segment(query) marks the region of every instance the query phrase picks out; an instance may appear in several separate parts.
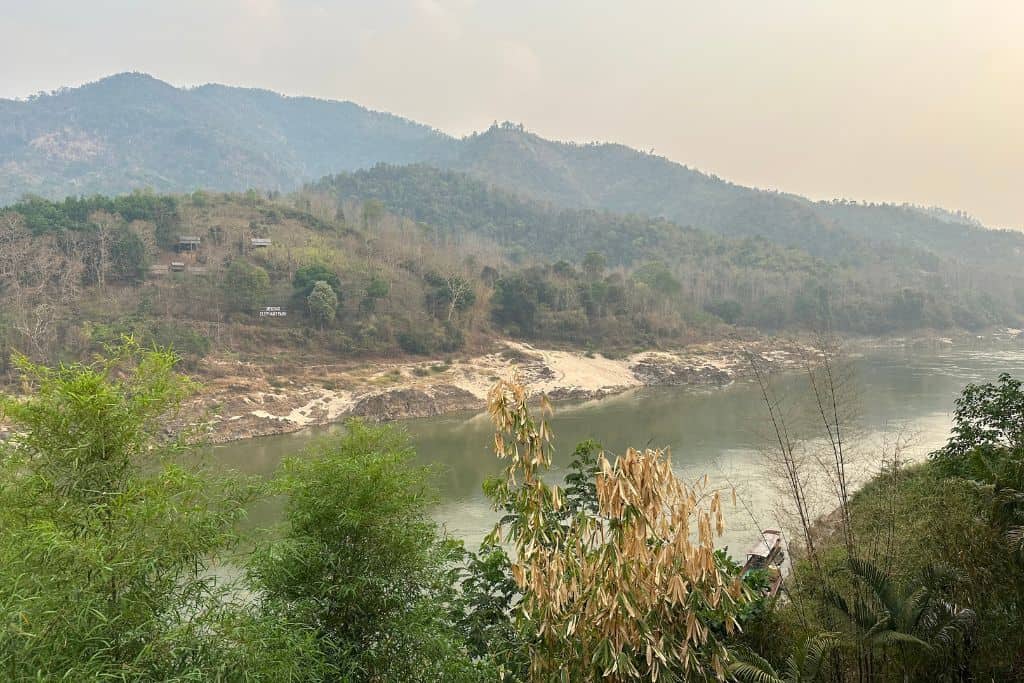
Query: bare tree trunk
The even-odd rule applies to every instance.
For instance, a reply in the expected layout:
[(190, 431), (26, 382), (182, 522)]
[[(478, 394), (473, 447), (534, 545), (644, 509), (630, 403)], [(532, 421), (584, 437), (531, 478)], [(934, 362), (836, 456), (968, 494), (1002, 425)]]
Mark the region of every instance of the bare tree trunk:
[(815, 545), (811, 527), (813, 521), (807, 498), (802, 462), (795, 452), (795, 445), (790, 436), (789, 429), (765, 370), (752, 354), (748, 358), (761, 391), (763, 401), (767, 409), (778, 450), (778, 457), (772, 461), (779, 467), (788, 494), (795, 506), (808, 556), (816, 570), (820, 575), (821, 567)]

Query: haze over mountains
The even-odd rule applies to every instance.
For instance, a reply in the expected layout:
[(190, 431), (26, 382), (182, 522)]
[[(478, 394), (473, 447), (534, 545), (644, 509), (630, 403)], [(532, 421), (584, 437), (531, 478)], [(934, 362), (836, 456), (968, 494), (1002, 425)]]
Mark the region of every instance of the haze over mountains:
[(730, 236), (758, 236), (828, 258), (852, 248), (887, 246), (928, 251), (947, 258), (976, 262), (1020, 256), (1024, 238), (1014, 233), (979, 232), (977, 223), (963, 215), (911, 207), (811, 201), (797, 196), (742, 187), (666, 159), (614, 144), (571, 144), (549, 141), (508, 123), (460, 140), (395, 115), (370, 111), (353, 103), (281, 96), (270, 91), (210, 85), (182, 90), (144, 74), (124, 73), (84, 86), (24, 100), (0, 100), (0, 204), (7, 204), (28, 193), (56, 199), (67, 195), (118, 194), (145, 187), (164, 192), (183, 192), (201, 188), (226, 191), (253, 188), (289, 191), (325, 175), (368, 168), (378, 163), (405, 164), (417, 162), (466, 173), (511, 192), (563, 206), (648, 215)]

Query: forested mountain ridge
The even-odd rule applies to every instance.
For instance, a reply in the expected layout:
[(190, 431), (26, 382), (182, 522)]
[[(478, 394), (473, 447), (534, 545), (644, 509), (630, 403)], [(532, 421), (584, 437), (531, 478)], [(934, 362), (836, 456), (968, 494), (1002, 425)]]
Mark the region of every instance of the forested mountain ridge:
[(159, 191), (190, 191), (201, 188), (231, 191), (251, 188), (289, 190), (306, 180), (342, 170), (362, 168), (381, 161), (403, 163), (437, 155), (451, 140), (446, 135), (396, 116), (371, 111), (352, 103), (285, 97), (269, 91), (210, 85), (187, 89), (177, 88), (144, 74), (129, 73), (112, 76), (87, 85), (21, 101), (0, 100), (0, 204), (8, 204), (27, 192), (55, 199), (70, 195), (119, 194), (146, 187)]
[(841, 331), (875, 334), (902, 328), (978, 327), (999, 322), (1014, 325), (1024, 311), (1024, 280), (1011, 255), (1004, 262), (994, 256), (984, 270), (897, 240), (871, 242), (866, 238), (849, 235), (839, 251), (823, 259), (797, 247), (785, 247), (756, 235), (723, 236), (658, 218), (589, 209), (572, 209), (511, 193), (464, 173), (438, 170), (427, 165), (395, 166), (381, 164), (371, 169), (329, 176), (301, 191), (294, 200), (309, 206), (350, 202), (380, 202), (385, 208), (421, 224), (441, 238), (456, 242), (471, 238), (499, 245), (508, 259), (564, 259), (579, 264), (595, 251), (611, 265), (631, 269), (658, 268), (682, 284), (685, 300), (708, 311), (720, 311), (723, 304), (736, 309), (730, 320), (770, 329), (828, 324)]
[(367, 168), (381, 162), (395, 164), (422, 163), (462, 171), (509, 191), (570, 208), (588, 208), (666, 218), (675, 223), (734, 237), (758, 236), (787, 247), (797, 247), (833, 262), (857, 261), (864, 250), (907, 248), (963, 263), (1015, 265), (1024, 252), (1024, 234), (988, 230), (961, 214), (909, 206), (866, 204), (844, 201), (814, 202), (795, 195), (743, 187), (664, 158), (616, 144), (575, 144), (547, 140), (509, 123), (460, 139), (396, 116), (370, 111), (352, 103), (283, 96), (268, 91), (212, 85), (180, 89), (143, 74), (118, 74), (88, 85), (22, 101), (0, 100), (0, 204), (11, 203), (28, 192), (57, 200), (69, 195), (118, 194), (145, 187), (170, 193), (199, 189), (238, 191), (250, 188), (288, 191), (328, 174)]
[(588, 252), (599, 252), (614, 266), (630, 266), (644, 261), (689, 259), (742, 251), (744, 263), (795, 274), (805, 271), (824, 275), (828, 264), (800, 249), (781, 247), (759, 237), (729, 238), (691, 227), (682, 227), (663, 218), (653, 218), (640, 214), (619, 214), (603, 210), (570, 208), (512, 193), (468, 174), (420, 164), (401, 166), (380, 164), (370, 169), (328, 176), (306, 187), (305, 193), (326, 194), (339, 202), (377, 200), (390, 210), (456, 238), (466, 233), (480, 236), (502, 246), (513, 260), (533, 252), (547, 258), (581, 262)]
[(962, 214), (903, 205), (863, 203), (839, 200), (814, 202), (796, 195), (743, 187), (661, 157), (616, 144), (577, 144), (548, 141), (513, 124), (504, 124), (464, 139), (455, 157), (441, 163), (510, 190), (562, 205), (665, 217), (677, 223), (735, 237), (759, 236), (782, 245), (800, 248), (833, 261), (845, 259), (851, 250), (894, 246), (927, 251), (943, 257), (977, 263), (1024, 256), (1024, 233), (987, 229)]

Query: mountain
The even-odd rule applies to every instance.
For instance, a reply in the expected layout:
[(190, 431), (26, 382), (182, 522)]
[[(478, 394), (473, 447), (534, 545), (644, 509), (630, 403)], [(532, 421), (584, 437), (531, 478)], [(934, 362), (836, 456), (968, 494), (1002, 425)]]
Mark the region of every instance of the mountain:
[(906, 252), (924, 269), (936, 269), (939, 259), (964, 265), (1016, 269), (1024, 252), (1024, 233), (987, 230), (963, 216), (935, 209), (847, 202), (813, 202), (799, 196), (739, 186), (672, 161), (615, 144), (574, 144), (547, 140), (509, 123), (460, 140), (397, 116), (370, 111), (352, 103), (282, 96), (268, 91), (211, 85), (180, 89), (143, 74), (119, 74), (88, 85), (22, 101), (0, 100), (0, 204), (9, 203), (28, 192), (52, 198), (75, 194), (115, 194), (146, 186), (162, 191), (266, 189), (289, 191), (324, 175), (388, 164), (424, 163), (465, 173), (510, 192), (568, 208), (601, 210), (654, 217), (732, 237), (760, 237), (785, 247), (796, 247), (834, 263), (862, 263), (871, 251)]
[[(891, 232), (896, 238), (875, 242), (860, 234), (846, 233), (831, 260), (813, 257), (806, 249), (782, 246), (754, 235), (728, 237), (677, 224), (665, 218), (585, 208), (567, 208), (549, 201), (526, 198), (468, 174), (421, 164), (399, 166), (380, 164), (370, 169), (327, 176), (290, 197), (301, 210), (319, 207), (322, 215), (331, 216), (333, 206), (376, 203), (382, 208), (413, 220), (435, 243), (458, 245), (480, 243), (500, 246), (500, 254), (515, 263), (567, 261), (586, 264), (595, 253), (602, 263), (641, 273), (667, 271), (681, 286), (686, 300), (710, 311), (725, 303), (740, 305), (735, 320), (772, 329), (812, 325), (825, 318), (838, 331), (875, 334), (902, 328), (977, 328), (997, 323), (1015, 326), (1024, 310), (1024, 282), (1015, 257), (991, 258), (992, 267), (970, 267), (899, 239), (899, 228), (912, 233), (913, 220)], [(889, 210), (883, 207), (862, 207), (868, 217), (885, 217)], [(858, 206), (841, 204), (838, 208), (858, 213)], [(986, 250), (997, 243), (979, 240)], [(993, 234), (993, 240), (1013, 235)]]
[(0, 100), (0, 203), (6, 204), (29, 192), (52, 198), (81, 194), (118, 194), (142, 187), (174, 192), (206, 188), (221, 190), (267, 189), (292, 190), (305, 181), (342, 170), (362, 168), (381, 161), (405, 163), (436, 155), (453, 140), (428, 127), (388, 114), (370, 111), (353, 103), (286, 97), (268, 91), (209, 85), (183, 90), (143, 74), (125, 73), (74, 89), (66, 89), (24, 101)]
[(379, 164), (370, 169), (328, 176), (304, 188), (307, 194), (324, 196), (339, 203), (377, 201), (390, 211), (413, 220), (447, 239), (458, 240), (469, 234), (499, 245), (511, 256), (521, 258), (532, 255), (535, 260), (552, 261), (562, 259), (580, 264), (589, 252), (601, 253), (610, 265), (627, 267), (651, 261), (686, 262), (694, 269), (716, 257), (728, 257), (729, 264), (797, 275), (799, 271), (824, 276), (826, 265), (800, 249), (780, 247), (760, 238), (729, 239), (701, 230), (680, 226), (667, 220), (635, 214), (620, 214), (601, 210), (568, 208), (546, 201), (527, 198), (502, 189), (468, 174), (420, 164), (402, 166)]
[(439, 162), (448, 167), (463, 171), (496, 185), (564, 206), (657, 216), (732, 237), (759, 236), (784, 246), (797, 247), (833, 261), (849, 258), (851, 250), (897, 248), (921, 251), (967, 263), (990, 264), (993, 258), (1016, 268), (1024, 251), (1024, 233), (990, 230), (963, 216), (939, 210), (887, 204), (866, 204), (846, 201), (814, 202), (796, 195), (746, 188), (660, 157), (615, 144), (575, 144), (550, 141), (523, 130), (521, 126), (504, 124), (464, 139), (453, 158)]

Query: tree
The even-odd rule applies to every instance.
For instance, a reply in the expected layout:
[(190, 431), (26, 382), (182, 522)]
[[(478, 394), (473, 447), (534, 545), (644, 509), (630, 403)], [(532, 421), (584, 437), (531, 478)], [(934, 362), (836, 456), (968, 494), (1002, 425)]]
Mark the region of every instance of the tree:
[(734, 300), (721, 300), (710, 302), (704, 305), (704, 310), (709, 313), (719, 318), (724, 322), (728, 324), (734, 324), (739, 318), (742, 313), (742, 305), (738, 302)]
[(607, 265), (607, 261), (604, 255), (595, 251), (591, 251), (586, 254), (583, 261), (583, 269), (589, 280), (593, 281), (601, 278)]
[(827, 663), (827, 658), (831, 652), (838, 648), (841, 642), (836, 633), (824, 633), (806, 638), (787, 658), (782, 672), (777, 671), (767, 660), (753, 652), (746, 652), (740, 655), (741, 659), (732, 663), (729, 668), (731, 674), (742, 683), (813, 683), (821, 677)]
[(1000, 450), (1012, 452), (1024, 451), (1024, 389), (1021, 382), (1003, 372), (995, 383), (968, 384), (955, 402), (952, 434), (946, 446), (931, 454), (931, 458), (939, 462), (948, 472), (963, 472), (967, 463), (967, 455), (976, 450)]
[(915, 327), (921, 325), (925, 304), (925, 294), (910, 288), (903, 288), (895, 295), (891, 308), (891, 314), (895, 321), (906, 327)]
[(119, 221), (118, 217), (106, 211), (100, 210), (92, 213), (89, 217), (92, 236), (90, 247), (87, 252), (94, 280), (101, 290), (105, 287), (107, 274), (110, 268), (115, 231)]
[(296, 272), (293, 278), (293, 286), (297, 295), (306, 298), (312, 291), (315, 284), (320, 281), (327, 282), (334, 291), (335, 295), (340, 299), (342, 292), (341, 282), (337, 274), (325, 265), (317, 263), (301, 267)]
[[(0, 397), (0, 414), (15, 425), (15, 437), (0, 446), (0, 609), (7, 617), (0, 643), (0, 669), (7, 680), (207, 680), (244, 674), (253, 679), (295, 678), (301, 665), (301, 632), (254, 622), (231, 605), (230, 596), (215, 580), (211, 567), (214, 557), (237, 542), (234, 525), (244, 514), (252, 489), (239, 479), (176, 464), (186, 446), (184, 437), (167, 440), (162, 431), (193, 384), (173, 371), (177, 358), (165, 351), (143, 350), (130, 340), (97, 362), (46, 368), (19, 357), (15, 362), (32, 393), (26, 400)], [(241, 659), (251, 665), (254, 639), (273, 646), (266, 668), (236, 669)]]
[(122, 226), (115, 234), (110, 253), (111, 259), (111, 273), (119, 280), (140, 281), (146, 273), (149, 265), (149, 257), (145, 243), (142, 238), (127, 226)]
[(322, 441), (300, 457), (285, 460), (272, 491), (287, 497), (284, 526), (278, 539), (256, 550), (248, 574), (265, 612), (315, 630), (323, 658), (337, 664), (339, 680), (436, 681), (491, 680), (470, 659), (450, 617), (448, 604), (454, 597), (452, 562), (462, 554), (458, 547), (439, 537), (437, 527), (429, 512), (428, 470), (410, 465), (415, 454), (406, 435), (398, 429), (349, 421), (344, 438)]
[(313, 318), (318, 324), (321, 330), (327, 325), (334, 321), (338, 302), (335, 292), (326, 281), (318, 281), (314, 285), (310, 294), (307, 298), (307, 305)]
[(638, 269), (633, 273), (633, 277), (636, 281), (644, 283), (657, 293), (665, 297), (677, 294), (681, 288), (681, 284), (677, 281), (664, 263), (660, 262), (652, 262)]
[[(720, 494), (699, 484), (692, 489), (677, 478), (664, 451), (629, 449), (613, 463), (599, 455), (595, 486), (598, 514), (579, 513), (567, 524), (557, 522), (567, 495), (544, 482), (540, 475), (550, 464), (550, 431), (545, 421), (535, 422), (528, 409), (525, 389), (515, 382), (500, 381), (489, 393), (489, 411), (496, 427), (495, 448), (498, 457), (508, 461), (504, 480), (490, 488), (497, 507), (511, 512), (486, 542), (508, 541), (515, 549), (510, 571), (522, 595), (522, 618), (536, 626), (539, 640), (530, 644), (532, 679), (539, 680), (635, 680), (725, 678), (728, 655), (723, 638), (737, 631), (739, 612), (751, 598), (739, 576), (729, 574), (721, 565), (713, 541), (723, 530)], [(585, 489), (576, 489), (585, 500)], [(542, 410), (549, 409), (542, 396)]]
[[(846, 638), (854, 651), (859, 679), (864, 681), (887, 680), (886, 673), (897, 673), (896, 680), (938, 680), (949, 671), (975, 621), (974, 611), (949, 603), (932, 586), (909, 583), (899, 587), (886, 572), (868, 561), (848, 558), (848, 566), (855, 585), (849, 598), (833, 588), (826, 587), (823, 592), (826, 601), (846, 620), (848, 627)], [(935, 576), (940, 571), (932, 566), (925, 572), (926, 578)]]
[(521, 597), (519, 589), (512, 576), (510, 560), (503, 547), (485, 543), (474, 553), (467, 553), (459, 585), (459, 598), (454, 605), (455, 623), (471, 654), (475, 657), (492, 660), (506, 676), (504, 680), (525, 681), (529, 672), (529, 642), (536, 640), (536, 630), (518, 623), (515, 614)]
[(388, 281), (381, 277), (374, 275), (371, 279), (366, 288), (366, 295), (361, 303), (361, 308), (367, 312), (373, 312), (376, 308), (376, 302), (388, 296), (390, 289)]
[(990, 525), (1003, 535), (1010, 550), (1017, 558), (1024, 559), (1024, 451), (1003, 452), (990, 448), (977, 448), (969, 454), (968, 461), (963, 468), (964, 473), (990, 503), (988, 515)]
[(18, 347), (30, 351), (37, 360), (48, 360), (57, 341), (57, 329), (67, 307), (75, 304), (79, 297), (84, 265), (69, 245), (61, 243), (56, 235), (48, 234), (34, 236), (25, 229), (24, 221), (15, 214), (6, 214), (0, 226), (0, 292), (3, 296), (5, 313), (10, 325), (20, 338)]
[(426, 303), (428, 308), (432, 310), (437, 317), (442, 318), (447, 322), (451, 322), (455, 313), (469, 309), (476, 302), (476, 294), (470, 281), (455, 273), (440, 274), (432, 271), (426, 275), (424, 279), (431, 288), (426, 295)]
[(16, 278), (25, 265), (24, 260), (30, 248), (31, 240), (31, 234), (25, 226), (25, 221), (20, 214), (13, 212), (8, 212), (0, 215), (0, 287), (3, 287)]
[(263, 268), (239, 259), (234, 259), (228, 268), (223, 285), (224, 296), (229, 310), (252, 313), (263, 303), (269, 288), (269, 276)]
[(376, 227), (384, 216), (385, 210), (384, 204), (377, 200), (371, 199), (364, 202), (362, 208), (363, 229), (368, 229), (372, 227)]
[(507, 327), (514, 327), (514, 332), (528, 337), (535, 333), (538, 302), (538, 289), (537, 284), (520, 272), (507, 277), (498, 279), (495, 283), (495, 292), (492, 298), (492, 316), (497, 324)]

